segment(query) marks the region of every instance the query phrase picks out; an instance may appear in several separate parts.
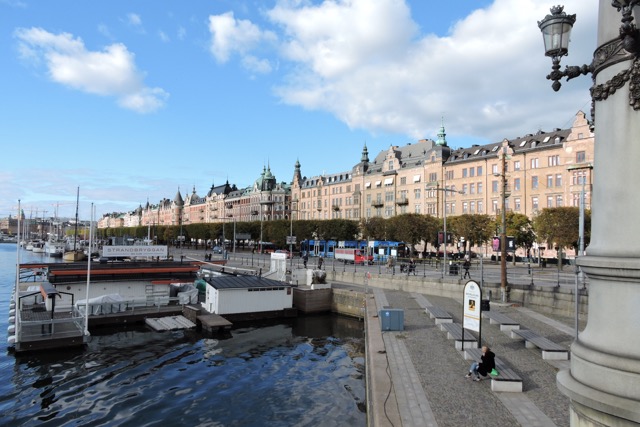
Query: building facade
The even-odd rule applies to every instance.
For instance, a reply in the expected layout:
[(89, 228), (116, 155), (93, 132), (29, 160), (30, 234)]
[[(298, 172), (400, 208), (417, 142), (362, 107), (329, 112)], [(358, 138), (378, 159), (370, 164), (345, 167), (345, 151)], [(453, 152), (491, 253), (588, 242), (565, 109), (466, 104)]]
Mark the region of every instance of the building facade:
[[(129, 213), (105, 215), (99, 223), (100, 228), (142, 225), (173, 225), (214, 222), (289, 219), (293, 208), (297, 212), (296, 219), (311, 220), (387, 218), (406, 213), (427, 214), (435, 216), (470, 214), (500, 215), (502, 206), (502, 175), (505, 179), (505, 206), (507, 210), (533, 217), (544, 207), (578, 206), (581, 192), (585, 193), (586, 208), (590, 208), (594, 141), (593, 128), (583, 112), (579, 110), (570, 129), (554, 129), (485, 145), (453, 149), (447, 143), (444, 125), (440, 128), (436, 141), (425, 139), (403, 146), (391, 146), (370, 160), (367, 145), (363, 147), (360, 161), (347, 171), (303, 177), (300, 162), (296, 160), (292, 183), (278, 182), (267, 166), (253, 185), (242, 189), (228, 183), (212, 187), (202, 198), (195, 191), (183, 197), (179, 190), (172, 200), (164, 199), (154, 206), (148, 203)], [(443, 188), (450, 189), (444, 198)]]

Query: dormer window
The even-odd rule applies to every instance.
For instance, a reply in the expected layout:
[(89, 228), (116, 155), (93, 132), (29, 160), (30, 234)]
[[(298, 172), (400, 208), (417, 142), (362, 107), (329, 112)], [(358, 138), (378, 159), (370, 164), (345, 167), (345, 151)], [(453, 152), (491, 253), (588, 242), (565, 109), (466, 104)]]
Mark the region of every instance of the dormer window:
[(388, 163), (388, 169), (389, 171), (394, 170), (394, 164), (393, 160), (390, 160)]

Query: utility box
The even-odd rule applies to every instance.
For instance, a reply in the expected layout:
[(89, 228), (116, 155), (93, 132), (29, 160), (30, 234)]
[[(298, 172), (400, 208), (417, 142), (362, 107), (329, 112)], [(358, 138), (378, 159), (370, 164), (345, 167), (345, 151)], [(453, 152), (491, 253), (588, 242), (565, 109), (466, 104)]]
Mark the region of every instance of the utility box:
[(381, 323), (381, 331), (399, 331), (404, 330), (404, 309), (386, 309), (386, 308), (379, 311), (379, 316)]

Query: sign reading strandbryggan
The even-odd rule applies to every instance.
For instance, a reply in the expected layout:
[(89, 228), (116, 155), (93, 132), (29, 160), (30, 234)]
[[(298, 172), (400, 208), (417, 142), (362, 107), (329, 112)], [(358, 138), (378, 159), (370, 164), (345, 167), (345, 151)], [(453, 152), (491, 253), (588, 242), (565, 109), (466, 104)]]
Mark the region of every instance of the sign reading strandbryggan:
[(102, 257), (167, 257), (168, 253), (168, 247), (165, 245), (143, 246), (103, 246)]

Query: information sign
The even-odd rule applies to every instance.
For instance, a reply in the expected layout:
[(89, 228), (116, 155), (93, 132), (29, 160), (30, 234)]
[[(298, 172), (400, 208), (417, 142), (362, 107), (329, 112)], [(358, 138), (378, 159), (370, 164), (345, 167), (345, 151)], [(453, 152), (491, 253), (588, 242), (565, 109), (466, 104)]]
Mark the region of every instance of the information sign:
[(464, 292), (463, 308), (464, 306), (463, 315), (463, 328), (475, 331), (480, 332), (481, 301), (482, 295), (481, 289), (477, 282), (470, 280), (465, 284), (463, 294)]

